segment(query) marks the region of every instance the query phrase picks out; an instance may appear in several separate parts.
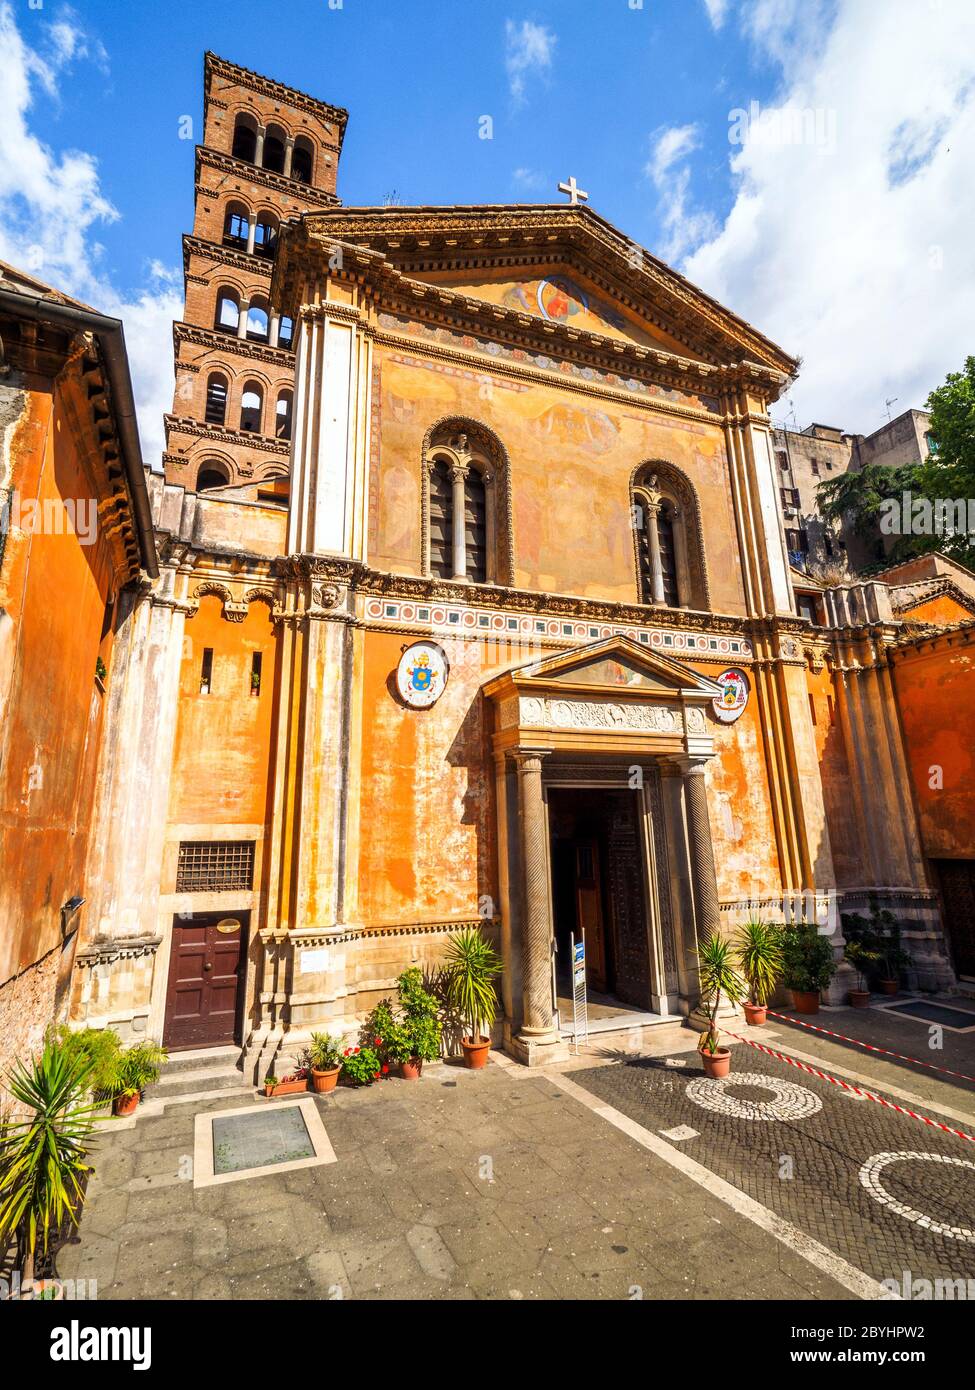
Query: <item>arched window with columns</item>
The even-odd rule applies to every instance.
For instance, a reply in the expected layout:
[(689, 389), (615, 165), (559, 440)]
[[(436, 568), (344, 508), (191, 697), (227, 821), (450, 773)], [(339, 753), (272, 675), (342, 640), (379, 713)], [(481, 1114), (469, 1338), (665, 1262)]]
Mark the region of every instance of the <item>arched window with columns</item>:
[(463, 582), (510, 585), (513, 581), (509, 470), (506, 452), (494, 433), (475, 421), (457, 418), (440, 421), (428, 431), (423, 448), (422, 567), (424, 574)]
[(631, 482), (631, 523), (633, 528), (638, 599), (641, 603), (678, 608), (705, 610), (710, 608), (708, 579), (702, 540), (700, 513), (696, 492), (684, 473), (674, 465), (663, 461), (652, 461), (640, 465), (634, 472)]

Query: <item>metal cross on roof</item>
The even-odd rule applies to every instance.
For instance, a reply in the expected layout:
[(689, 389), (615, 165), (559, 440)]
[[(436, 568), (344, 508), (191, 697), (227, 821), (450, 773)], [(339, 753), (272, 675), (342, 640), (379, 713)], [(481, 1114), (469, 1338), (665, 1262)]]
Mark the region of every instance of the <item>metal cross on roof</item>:
[(558, 190), (569, 196), (570, 205), (574, 206), (578, 205), (580, 201), (585, 202), (588, 200), (589, 196), (588, 192), (579, 189), (576, 180), (574, 176), (570, 176), (566, 182), (561, 182), (558, 186)]

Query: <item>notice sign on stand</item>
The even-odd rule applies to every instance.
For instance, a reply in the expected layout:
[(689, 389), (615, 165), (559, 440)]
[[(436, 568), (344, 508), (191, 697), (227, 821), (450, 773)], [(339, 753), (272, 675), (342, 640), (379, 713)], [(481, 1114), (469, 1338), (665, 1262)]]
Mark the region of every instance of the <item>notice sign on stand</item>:
[(588, 1029), (585, 951), (584, 934), (581, 940), (576, 941), (573, 933), (570, 937), (571, 951), (573, 1012), (573, 1036), (576, 1050), (578, 1054), (581, 1038), (588, 1042)]

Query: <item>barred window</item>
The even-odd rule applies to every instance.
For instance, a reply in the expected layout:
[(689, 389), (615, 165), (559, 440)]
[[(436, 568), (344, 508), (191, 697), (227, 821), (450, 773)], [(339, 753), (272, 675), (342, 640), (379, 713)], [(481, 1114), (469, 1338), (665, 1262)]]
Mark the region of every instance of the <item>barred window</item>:
[(211, 841), (207, 842), (180, 842), (176, 888), (176, 892), (210, 892), (252, 889), (254, 858), (254, 841)]

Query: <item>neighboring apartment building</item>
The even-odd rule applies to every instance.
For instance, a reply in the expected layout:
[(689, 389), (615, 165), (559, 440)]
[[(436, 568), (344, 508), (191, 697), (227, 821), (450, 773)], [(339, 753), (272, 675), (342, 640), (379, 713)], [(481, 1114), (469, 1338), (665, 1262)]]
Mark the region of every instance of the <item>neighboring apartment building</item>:
[(11, 266), (0, 263), (0, 855), (0, 1077), (41, 1038), (47, 1025), (64, 1012), (84, 901), (90, 894), (88, 872), (92, 819), (106, 730), (115, 632), (133, 606), (135, 593), (158, 574), (122, 327)]
[(929, 412), (911, 408), (868, 436), (852, 434), (836, 427), (813, 423), (800, 432), (778, 427), (773, 434), (782, 509), (791, 564), (799, 571), (815, 574), (819, 568), (840, 566), (855, 573), (883, 562), (892, 549), (894, 538), (877, 535), (859, 536), (849, 526), (827, 523), (819, 513), (817, 491), (820, 484), (849, 471), (857, 472), (872, 464), (895, 468), (922, 461), (931, 451)]

